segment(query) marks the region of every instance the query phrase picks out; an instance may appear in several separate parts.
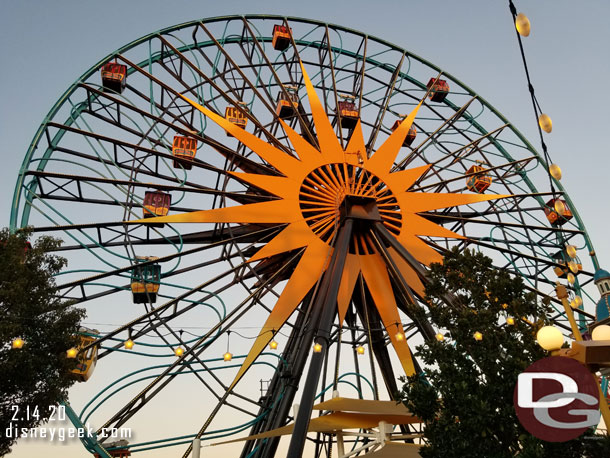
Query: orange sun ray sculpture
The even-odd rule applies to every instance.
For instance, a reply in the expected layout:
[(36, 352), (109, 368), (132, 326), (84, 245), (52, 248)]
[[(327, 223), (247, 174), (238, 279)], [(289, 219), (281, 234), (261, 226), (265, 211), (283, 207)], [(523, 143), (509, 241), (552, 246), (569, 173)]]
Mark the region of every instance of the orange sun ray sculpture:
[[(232, 123), (216, 113), (182, 95), (183, 99), (240, 141), (284, 176), (275, 176), (236, 172), (230, 172), (237, 178), (277, 196), (276, 200), (139, 220), (133, 223), (261, 223), (286, 224), (285, 228), (250, 258), (249, 263), (303, 247), (303, 254), (229, 389), (233, 388), (272, 339), (275, 332), (283, 326), (326, 269), (332, 250), (330, 243), (337, 228), (341, 204), (346, 195), (375, 197), (383, 223), (404, 247), (423, 265), (442, 261), (442, 256), (418, 236), (458, 238), (464, 237), (417, 215), (422, 212), (507, 197), (496, 195), (408, 192), (409, 188), (428, 170), (429, 165), (391, 173), (391, 168), (422, 103), (418, 104), (372, 156), (368, 159), (360, 121), (356, 125), (348, 145), (344, 150), (302, 64), (303, 75), (320, 149), (314, 147), (280, 119), (282, 126), (299, 158), (291, 156)], [(359, 275), (365, 281), (394, 348), (407, 376), (415, 372), (412, 356), (406, 339), (397, 337), (403, 330), (388, 271), (383, 258), (375, 250), (365, 234), (355, 234), (351, 244), (353, 248), (347, 256), (337, 299), (339, 321), (343, 321)], [(424, 287), (415, 272), (394, 249), (390, 249), (391, 256), (412, 290), (423, 296)]]

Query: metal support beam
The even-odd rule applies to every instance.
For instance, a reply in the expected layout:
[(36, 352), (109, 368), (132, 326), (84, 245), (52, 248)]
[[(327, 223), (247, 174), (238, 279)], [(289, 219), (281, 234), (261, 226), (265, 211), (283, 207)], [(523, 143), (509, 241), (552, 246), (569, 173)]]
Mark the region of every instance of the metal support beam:
[(323, 288), (319, 297), (314, 306), (312, 320), (309, 325), (319, 325), (315, 342), (323, 347), (321, 351), (313, 353), (308, 373), (295, 423), (294, 429), (286, 458), (301, 458), (306, 438), (313, 405), (322, 367), (328, 351), (330, 331), (334, 317), (337, 311), (336, 303), (341, 277), (348, 251), (354, 221), (350, 218), (346, 218), (340, 227), (329, 267), (325, 273), (322, 284)]

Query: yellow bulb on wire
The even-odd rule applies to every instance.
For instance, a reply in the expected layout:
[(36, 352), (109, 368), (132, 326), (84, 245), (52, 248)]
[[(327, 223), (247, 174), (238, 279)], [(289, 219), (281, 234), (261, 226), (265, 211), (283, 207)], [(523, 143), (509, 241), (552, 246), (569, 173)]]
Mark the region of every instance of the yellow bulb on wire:
[(561, 180), (562, 176), (562, 171), (559, 165), (555, 164), (551, 164), (549, 167), (549, 172), (551, 176), (557, 180)]
[(19, 338), (15, 338), (12, 342), (12, 345), (11, 345), (13, 349), (20, 349), (23, 347), (24, 343), (23, 339)]
[(540, 128), (547, 133), (551, 133), (552, 131), (552, 122), (551, 117), (544, 113), (540, 115), (538, 120)]
[(397, 332), (399, 333), (396, 333), (395, 337), (397, 341), (401, 341), (404, 340), (405, 337), (403, 333), (401, 332)]
[(233, 356), (233, 354), (229, 352), (226, 352), (223, 356), (223, 360), (226, 362), (228, 362), (232, 360)]
[(484, 338), (483, 337), (482, 333), (477, 331), (477, 332), (474, 333), (473, 336), (476, 341), (480, 341)]
[(515, 23), (516, 29), (520, 35), (525, 37), (529, 36), (531, 29), (531, 25), (529, 20), (524, 13), (519, 13), (516, 18)]
[(133, 348), (135, 344), (133, 340), (131, 339), (129, 339), (124, 342), (124, 347), (129, 350)]
[(175, 354), (177, 357), (181, 357), (184, 353), (184, 349), (181, 347), (177, 347), (175, 350)]
[(275, 350), (278, 348), (278, 342), (274, 340), (272, 340), (269, 344), (270, 349)]
[(570, 258), (575, 258), (577, 254), (577, 250), (575, 246), (573, 245), (567, 245), (566, 248), (566, 252)]
[(66, 353), (68, 358), (72, 359), (77, 357), (78, 351), (76, 348), (72, 347), (73, 348), (68, 349)]
[(358, 355), (364, 355), (365, 351), (365, 348), (361, 345), (357, 347), (356, 351)]
[(566, 210), (565, 204), (559, 199), (556, 199), (554, 203), (554, 209), (556, 213), (560, 216), (563, 216)]
[(313, 351), (316, 353), (320, 353), (322, 350), (322, 345), (318, 343), (316, 343), (313, 347)]
[(513, 317), (508, 317), (506, 321), (507, 325), (510, 325), (511, 326), (515, 324), (515, 321)]
[(442, 333), (437, 333), (436, 336), (437, 341), (441, 342), (444, 341), (445, 337)]

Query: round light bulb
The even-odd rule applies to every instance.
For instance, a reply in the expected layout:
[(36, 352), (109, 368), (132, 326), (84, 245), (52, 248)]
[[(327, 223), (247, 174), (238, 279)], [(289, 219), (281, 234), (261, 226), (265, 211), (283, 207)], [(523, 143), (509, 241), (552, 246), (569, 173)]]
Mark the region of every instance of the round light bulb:
[(68, 358), (72, 359), (77, 357), (78, 351), (75, 347), (68, 349), (66, 353)]
[(477, 332), (474, 333), (473, 336), (475, 340), (480, 341), (484, 338), (483, 337), (482, 333), (481, 333), (477, 331)]
[(566, 277), (569, 284), (570, 283), (572, 286), (575, 282), (575, 276), (570, 272), (569, 272)]
[(223, 356), (223, 360), (226, 362), (231, 361), (233, 357), (233, 354), (229, 352), (226, 352)]
[(361, 345), (356, 348), (356, 351), (359, 356), (360, 355), (364, 355), (365, 351), (365, 348)]
[(549, 172), (553, 178), (557, 180), (561, 180), (562, 176), (562, 171), (560, 167), (556, 164), (551, 164), (549, 168)]
[(521, 36), (525, 37), (529, 36), (531, 29), (531, 25), (529, 20), (524, 13), (519, 13), (516, 18), (515, 23), (516, 28), (518, 32)]
[(15, 338), (12, 342), (11, 346), (12, 346), (13, 349), (20, 349), (23, 347), (24, 343), (23, 339), (19, 338)]
[(552, 131), (552, 122), (551, 117), (544, 113), (540, 115), (538, 120), (540, 128), (547, 133), (551, 133)]
[(566, 210), (565, 204), (561, 201), (561, 200), (557, 199), (554, 203), (554, 209), (559, 216), (563, 216)]
[(581, 306), (582, 306), (583, 302), (582, 298), (578, 295), (576, 295), (573, 300), (573, 307), (578, 308)]
[(568, 266), (570, 270), (573, 274), (577, 274), (579, 270), (579, 266), (578, 266), (577, 262), (573, 261), (569, 261), (568, 264)]
[(606, 325), (599, 325), (593, 329), (592, 334), (592, 339), (597, 341), (601, 340), (605, 341), (610, 340), (610, 326)]
[(515, 323), (515, 321), (513, 317), (508, 317), (506, 321), (507, 325), (513, 326)]
[(508, 308), (508, 304), (507, 303), (503, 303), (502, 306), (503, 309), (507, 309)]
[(405, 337), (403, 333), (401, 332), (397, 332), (399, 333), (396, 333), (395, 337), (397, 341), (401, 341), (404, 340)]
[(553, 326), (543, 326), (538, 332), (536, 338), (540, 346), (547, 351), (551, 351), (560, 349), (564, 341), (564, 337), (559, 329)]
[(320, 353), (322, 350), (322, 345), (318, 343), (315, 343), (313, 347), (313, 351), (316, 353)]
[(133, 348), (135, 344), (133, 340), (131, 339), (129, 339), (124, 342), (124, 347), (129, 350)]
[(575, 258), (577, 254), (577, 250), (575, 246), (573, 245), (566, 245), (566, 249), (565, 247), (566, 252), (570, 258)]
[(269, 343), (269, 345), (270, 349), (275, 350), (278, 348), (278, 344), (277, 341), (273, 340)]
[(177, 347), (175, 350), (175, 354), (177, 357), (181, 357), (184, 353), (184, 349), (181, 347)]
[(441, 342), (444, 341), (445, 337), (443, 334), (439, 333), (437, 333), (436, 336), (437, 341)]

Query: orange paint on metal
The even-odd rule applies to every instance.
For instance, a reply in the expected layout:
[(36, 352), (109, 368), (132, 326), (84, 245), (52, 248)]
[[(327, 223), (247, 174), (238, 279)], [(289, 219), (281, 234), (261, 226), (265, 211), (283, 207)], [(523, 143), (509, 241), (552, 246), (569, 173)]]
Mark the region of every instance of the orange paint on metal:
[(280, 329), (318, 279), (327, 265), (327, 260), (330, 256), (331, 249), (327, 244), (316, 238), (306, 249), (280, 296), (238, 372), (234, 380), (229, 387), (229, 391), (234, 387), (268, 344), (273, 338), (276, 331)]
[(360, 255), (360, 267), (372, 297), (389, 337), (407, 376), (415, 374), (415, 368), (410, 350), (406, 339), (398, 340), (395, 335), (399, 332), (404, 334), (404, 330), (402, 326), (393, 290), (385, 263), (379, 254), (375, 253), (370, 255)]

